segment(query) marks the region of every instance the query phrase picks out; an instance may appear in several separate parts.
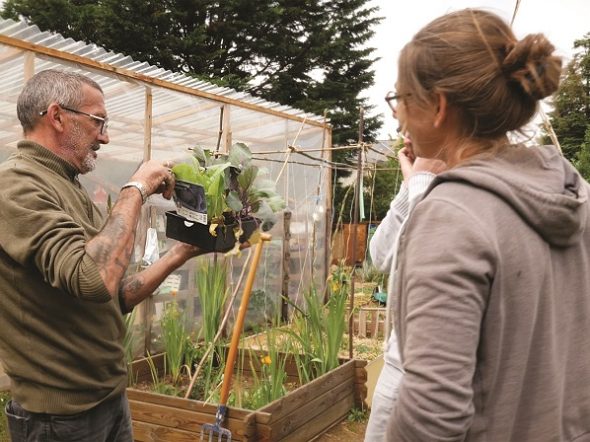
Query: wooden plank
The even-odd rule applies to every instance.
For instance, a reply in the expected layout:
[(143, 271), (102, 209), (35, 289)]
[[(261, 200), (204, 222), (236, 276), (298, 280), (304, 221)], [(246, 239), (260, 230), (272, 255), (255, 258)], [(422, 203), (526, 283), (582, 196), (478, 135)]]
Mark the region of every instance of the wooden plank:
[(343, 400), (333, 404), (322, 413), (317, 415), (314, 419), (310, 420), (304, 427), (280, 440), (282, 442), (290, 442), (309, 441), (314, 440), (345, 418), (353, 405), (353, 400), (352, 396), (346, 396)]
[(379, 307), (360, 307), (358, 311), (353, 314), (353, 332), (355, 336), (366, 338), (375, 338), (383, 337), (384, 333), (385, 319), (386, 312), (385, 308)]
[[(133, 361), (128, 368), (132, 373), (132, 379), (136, 382), (151, 382), (153, 381), (151, 372), (147, 357)], [(157, 353), (159, 354), (152, 355), (151, 358), (154, 364), (156, 370), (159, 377), (163, 376), (164, 372), (164, 367), (165, 353)]]
[(271, 439), (276, 441), (287, 437), (291, 434), (299, 434), (303, 431), (303, 427), (308, 425), (314, 419), (335, 404), (340, 402), (346, 399), (350, 404), (354, 403), (354, 385), (352, 379), (348, 379), (339, 385), (334, 387), (328, 391), (305, 404), (305, 407), (300, 407), (281, 419), (271, 423), (270, 428)]
[(365, 385), (367, 392), (365, 401), (370, 409), (373, 401), (372, 400), (377, 382), (384, 364), (383, 353), (374, 360), (367, 364), (366, 368), (367, 374), (367, 381)]
[(230, 148), (232, 145), (232, 130), (231, 117), (230, 119), (231, 113), (231, 107), (225, 103), (222, 108), (223, 108), (222, 129), (222, 140), (223, 150), (225, 153), (229, 153)]
[(378, 319), (379, 313), (374, 311), (370, 313), (371, 317), (369, 333), (370, 337), (375, 338), (376, 336), (377, 327), (378, 323)]
[(152, 107), (153, 101), (152, 89), (149, 87), (145, 87), (145, 98), (144, 121), (144, 161), (148, 161), (151, 157), (152, 130), (152, 123), (153, 111)]
[(292, 392), (288, 396), (281, 398), (262, 408), (260, 411), (272, 414), (271, 422), (275, 421), (304, 406), (314, 398), (328, 391), (335, 386), (341, 384), (344, 380), (354, 377), (354, 367), (355, 361), (352, 360)]
[[(155, 425), (143, 422), (137, 422), (133, 422), (134, 441), (143, 442), (168, 442), (172, 441), (177, 442), (195, 442), (199, 440), (200, 436), (200, 429), (198, 434), (177, 429)], [(255, 441), (257, 438), (251, 437), (243, 438), (232, 433), (232, 441), (237, 442), (246, 442)]]
[(27, 51), (24, 55), (24, 66), (23, 79), (25, 82), (29, 80), (34, 74), (35, 68), (35, 54), (32, 52)]
[(366, 338), (367, 336), (366, 330), (367, 330), (366, 324), (367, 322), (367, 311), (361, 308), (358, 313), (359, 321), (359, 327), (358, 336), (362, 338)]
[[(217, 405), (195, 400), (181, 398), (128, 388), (127, 393), (129, 400), (141, 401), (155, 404), (168, 406), (186, 410), (190, 410), (207, 413), (215, 413), (217, 409)], [(233, 407), (228, 407), (227, 417), (230, 418), (243, 419), (249, 416), (254, 411)]]
[[(130, 400), (129, 402), (133, 421), (144, 422), (164, 427), (168, 427), (200, 434), (203, 424), (215, 422), (215, 414), (208, 410), (208, 412), (203, 412), (184, 410), (174, 407), (169, 407), (140, 401)], [(251, 435), (254, 431), (254, 423), (253, 419), (238, 419), (227, 417), (222, 425), (231, 431), (233, 435), (242, 436)]]
[(194, 433), (168, 427), (164, 427), (157, 425), (144, 422), (139, 422), (134, 420), (132, 421), (133, 431), (133, 440), (139, 442), (149, 442), (170, 441), (172, 440), (176, 442), (194, 442), (197, 437)]
[(355, 368), (362, 368), (367, 366), (368, 362), (365, 360), (357, 359), (355, 359), (353, 360)]
[(357, 408), (366, 409), (367, 407), (368, 390), (367, 385), (368, 375), (367, 366), (368, 362), (364, 360), (354, 360), (355, 366), (355, 377), (354, 381), (355, 385), (355, 393), (354, 397), (355, 401), (355, 405)]
[[(234, 373), (236, 373), (240, 368), (246, 376), (252, 376), (252, 367), (259, 377), (262, 370), (262, 364), (261, 359), (269, 353), (265, 351), (259, 350), (242, 349), (238, 357), (238, 365)], [(286, 357), (284, 368), (288, 378), (289, 382), (298, 382), (299, 380), (297, 361), (293, 354), (283, 353), (279, 353), (279, 357)], [(259, 336), (260, 341), (264, 339), (264, 336)]]

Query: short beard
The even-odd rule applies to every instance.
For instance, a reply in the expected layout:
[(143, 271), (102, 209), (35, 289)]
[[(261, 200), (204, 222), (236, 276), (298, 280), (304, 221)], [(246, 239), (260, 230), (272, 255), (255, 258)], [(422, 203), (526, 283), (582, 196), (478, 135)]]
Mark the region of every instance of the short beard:
[[(79, 140), (84, 137), (84, 132), (79, 123), (75, 121), (70, 137), (67, 141), (66, 145), (71, 151), (75, 153), (82, 148)], [(82, 161), (80, 165), (79, 173), (83, 175), (92, 171), (96, 168), (96, 159), (93, 154), (94, 150), (92, 146), (87, 154)]]
[(84, 159), (81, 166), (82, 171), (81, 169), (80, 174), (84, 174), (88, 173), (92, 171), (96, 168), (96, 159), (90, 151), (87, 156)]

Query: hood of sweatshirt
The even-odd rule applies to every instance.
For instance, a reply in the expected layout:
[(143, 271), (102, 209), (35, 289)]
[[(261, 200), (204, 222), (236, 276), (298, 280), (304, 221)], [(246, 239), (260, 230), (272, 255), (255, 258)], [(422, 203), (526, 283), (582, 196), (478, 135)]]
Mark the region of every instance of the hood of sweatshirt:
[(462, 165), (438, 175), (430, 186), (429, 191), (434, 187), (446, 181), (461, 181), (496, 194), (514, 209), (524, 221), (530, 225), (541, 237), (554, 246), (566, 247), (576, 243), (585, 227), (588, 215), (587, 193), (588, 189), (587, 184), (571, 164), (562, 157), (555, 147), (549, 146), (530, 148), (522, 146), (510, 146), (494, 156), (482, 156), (466, 162)]

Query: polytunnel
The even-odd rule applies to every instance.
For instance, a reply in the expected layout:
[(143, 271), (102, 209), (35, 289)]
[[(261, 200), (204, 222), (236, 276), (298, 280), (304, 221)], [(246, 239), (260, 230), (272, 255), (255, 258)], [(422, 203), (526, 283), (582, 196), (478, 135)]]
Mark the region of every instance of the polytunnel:
[[(253, 153), (257, 166), (267, 168), (287, 206), (270, 232), (273, 240), (265, 250), (254, 287), (258, 297), (253, 299), (260, 310), (251, 312), (251, 324), (261, 323), (270, 315), (286, 315), (289, 306), (284, 297), (295, 303), (310, 286), (322, 287), (327, 275), (329, 249), (331, 201), (331, 173), (326, 161), (330, 159), (331, 128), (324, 118), (190, 77), (182, 73), (168, 71), (118, 53), (110, 52), (96, 45), (65, 38), (58, 34), (40, 31), (38, 27), (10, 20), (0, 20), (0, 115), (0, 160), (5, 159), (15, 148), (23, 133), (16, 115), (16, 102), (25, 82), (35, 73), (50, 68), (80, 72), (94, 79), (103, 88), (109, 119), (110, 144), (101, 146), (96, 170), (81, 179), (96, 204), (105, 211), (109, 200), (115, 201), (121, 188), (141, 162), (150, 158), (181, 160), (191, 155), (190, 147), (197, 145), (226, 152), (237, 142), (245, 143)], [(138, 307), (135, 321), (143, 336), (135, 352), (153, 351), (158, 321), (165, 304), (174, 300), (183, 310), (189, 322), (198, 323), (200, 314), (198, 298), (195, 293), (195, 272), (197, 260), (193, 259), (175, 272), (167, 282), (175, 290), (160, 290)], [(144, 255), (146, 232), (151, 226), (157, 233), (159, 254), (164, 254), (173, 241), (165, 237), (165, 213), (173, 204), (158, 196), (149, 199), (143, 210), (136, 237), (135, 251), (131, 271), (140, 269)], [(239, 257), (228, 258), (231, 270), (228, 285), (232, 287), (243, 268), (246, 252)], [(299, 156), (296, 151), (306, 151), (307, 157)], [(227, 259), (221, 255), (214, 259)]]

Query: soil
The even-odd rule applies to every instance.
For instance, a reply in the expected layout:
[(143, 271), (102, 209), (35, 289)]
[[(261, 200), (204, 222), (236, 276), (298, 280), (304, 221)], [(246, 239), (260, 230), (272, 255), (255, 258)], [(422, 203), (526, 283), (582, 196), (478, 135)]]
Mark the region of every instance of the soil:
[(332, 429), (315, 440), (318, 442), (352, 442), (363, 441), (367, 423), (366, 419), (361, 422), (353, 422), (345, 420), (336, 425)]

